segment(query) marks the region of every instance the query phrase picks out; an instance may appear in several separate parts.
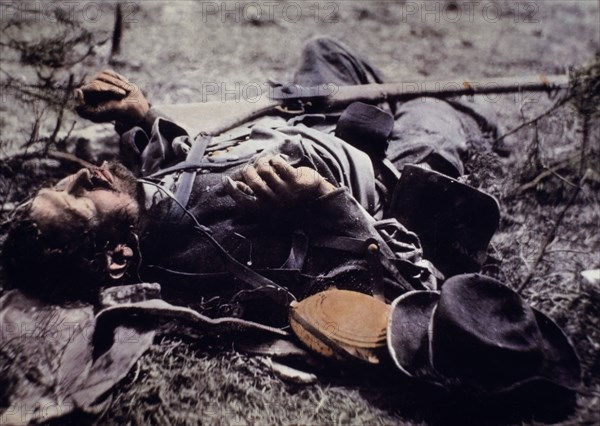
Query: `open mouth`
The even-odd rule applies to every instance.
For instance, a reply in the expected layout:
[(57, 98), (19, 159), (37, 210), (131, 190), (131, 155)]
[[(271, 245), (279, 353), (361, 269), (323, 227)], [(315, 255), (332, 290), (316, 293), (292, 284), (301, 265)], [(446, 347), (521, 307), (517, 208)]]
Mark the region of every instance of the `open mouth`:
[(106, 168), (100, 167), (101, 168), (90, 169), (90, 180), (94, 188), (99, 188), (112, 189), (114, 182), (114, 177), (110, 171)]
[(128, 262), (124, 259), (119, 260), (109, 254), (107, 256), (108, 268), (108, 273), (111, 279), (116, 280), (120, 279), (124, 276), (128, 266)]
[(125, 274), (127, 267), (125, 264), (122, 268), (120, 268), (109, 271), (109, 275), (111, 279), (116, 280), (121, 279)]
[(129, 265), (129, 261), (133, 255), (133, 251), (128, 247), (124, 245), (120, 244), (113, 250), (111, 250), (106, 253), (107, 270), (109, 275), (111, 279), (116, 280), (120, 279), (124, 276)]

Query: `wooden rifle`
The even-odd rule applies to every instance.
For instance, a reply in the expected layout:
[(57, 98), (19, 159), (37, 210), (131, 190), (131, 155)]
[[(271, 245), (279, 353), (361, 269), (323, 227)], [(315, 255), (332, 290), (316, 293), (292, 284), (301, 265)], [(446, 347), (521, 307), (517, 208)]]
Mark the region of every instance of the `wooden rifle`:
[(172, 119), (187, 130), (193, 136), (201, 133), (216, 136), (256, 118), (270, 114), (296, 115), (313, 112), (322, 113), (338, 111), (357, 101), (372, 103), (405, 101), (419, 97), (448, 98), (466, 95), (470, 96), (513, 93), (518, 92), (551, 92), (568, 88), (569, 81), (566, 75), (551, 76), (539, 75), (530, 77), (490, 78), (476, 80), (412, 81), (397, 83), (373, 84), (342, 86), (327, 84), (314, 87), (303, 87), (296, 85), (275, 85), (267, 91), (252, 98), (158, 106), (153, 107), (154, 112)]

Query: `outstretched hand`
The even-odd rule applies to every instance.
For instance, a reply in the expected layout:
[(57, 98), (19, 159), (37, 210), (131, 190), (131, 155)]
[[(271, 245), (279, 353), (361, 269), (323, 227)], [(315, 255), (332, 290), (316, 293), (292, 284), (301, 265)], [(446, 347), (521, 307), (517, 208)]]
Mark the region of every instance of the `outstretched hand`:
[(246, 165), (234, 178), (226, 177), (226, 188), (229, 195), (240, 205), (254, 209), (262, 207), (291, 207), (299, 203), (313, 200), (335, 190), (335, 186), (329, 182), (315, 170), (308, 167), (295, 167), (286, 162), (280, 155), (268, 155), (259, 158), (253, 163)]
[(114, 121), (128, 126), (133, 125), (141, 120), (149, 110), (149, 103), (138, 87), (119, 74), (111, 70), (105, 70), (95, 75), (92, 81), (75, 90), (75, 97), (81, 104), (75, 109), (79, 115), (94, 122), (107, 122)]

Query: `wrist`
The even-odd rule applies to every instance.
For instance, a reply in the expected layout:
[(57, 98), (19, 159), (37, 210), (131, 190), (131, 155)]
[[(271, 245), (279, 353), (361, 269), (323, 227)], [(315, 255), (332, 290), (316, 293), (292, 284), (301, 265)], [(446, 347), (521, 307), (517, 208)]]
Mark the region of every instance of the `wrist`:
[(115, 120), (115, 126), (117, 129), (126, 131), (134, 127), (142, 127), (145, 131), (147, 127), (146, 122), (150, 120), (149, 116), (152, 115), (150, 105), (146, 102), (142, 105), (136, 105), (124, 114), (119, 119)]
[(144, 99), (143, 99), (131, 104), (129, 110), (127, 114), (126, 122), (132, 123), (134, 125), (142, 121), (148, 113), (150, 109), (149, 103)]

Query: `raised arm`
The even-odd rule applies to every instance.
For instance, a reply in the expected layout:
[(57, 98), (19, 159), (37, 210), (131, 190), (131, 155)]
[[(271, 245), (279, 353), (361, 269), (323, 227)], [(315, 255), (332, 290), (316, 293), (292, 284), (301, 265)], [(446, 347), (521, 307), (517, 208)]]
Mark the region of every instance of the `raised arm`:
[(149, 130), (155, 118), (150, 111), (150, 104), (138, 86), (112, 70), (104, 70), (98, 74), (88, 83), (75, 90), (75, 96), (80, 104), (75, 110), (81, 117), (97, 123), (114, 122), (118, 131), (124, 131), (136, 125)]

